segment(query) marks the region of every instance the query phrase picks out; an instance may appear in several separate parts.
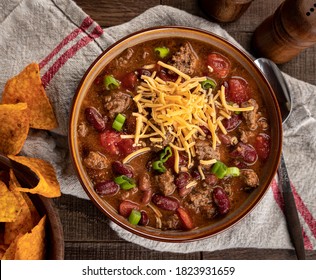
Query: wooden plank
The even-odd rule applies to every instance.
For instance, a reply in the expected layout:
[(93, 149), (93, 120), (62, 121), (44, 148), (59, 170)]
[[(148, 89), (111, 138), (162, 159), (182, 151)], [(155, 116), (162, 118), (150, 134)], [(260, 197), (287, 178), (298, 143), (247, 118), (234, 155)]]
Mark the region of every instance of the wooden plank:
[(166, 260), (164, 259), (173, 260), (192, 260), (201, 259), (201, 255), (199, 252), (195, 253), (182, 254), (165, 252), (153, 251), (131, 243), (126, 242), (114, 243), (116, 242), (92, 243), (71, 243), (67, 242), (65, 246), (65, 259), (78, 260), (83, 259), (87, 260), (100, 259), (108, 259), (115, 260), (119, 259), (126, 260), (136, 260), (145, 259)]
[(63, 225), (64, 233), (64, 238), (66, 242), (69, 241), (83, 242), (90, 241), (104, 242), (111, 241), (119, 241), (121, 240), (113, 230), (109, 226), (109, 221), (107, 217), (89, 200), (80, 199), (69, 195), (64, 195), (59, 198), (54, 200), (55, 204), (59, 211), (60, 218)]

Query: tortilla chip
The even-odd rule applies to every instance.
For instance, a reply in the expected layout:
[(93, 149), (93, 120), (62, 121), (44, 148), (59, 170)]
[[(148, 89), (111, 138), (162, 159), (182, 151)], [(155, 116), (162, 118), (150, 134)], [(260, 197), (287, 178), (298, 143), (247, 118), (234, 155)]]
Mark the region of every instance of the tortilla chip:
[(28, 206), (31, 213), (32, 220), (33, 222), (33, 226), (37, 224), (40, 221), (41, 217), (27, 193), (21, 192), (20, 193), (23, 197)]
[(35, 194), (39, 194), (43, 196), (51, 198), (55, 197), (59, 197), (61, 195), (59, 182), (58, 182), (54, 168), (51, 164), (41, 159), (35, 158), (31, 158), (20, 156), (7, 156), (12, 160), (22, 164), (28, 167), (37, 175), (39, 179), (39, 183), (33, 188), (28, 188), (20, 187), (16, 189), (22, 192), (27, 192)]
[(20, 260), (40, 260), (44, 259), (45, 255), (45, 236), (46, 214), (40, 221), (32, 230), (31, 232), (24, 235), (18, 238), (16, 246), (15, 258), (13, 259)]
[(0, 222), (14, 222), (18, 215), (21, 210), (18, 201), (12, 192), (8, 190), (7, 186), (1, 180), (0, 183)]
[(0, 259), (1, 261), (8, 247), (7, 245), (1, 244), (0, 245)]
[(2, 96), (2, 104), (13, 104), (21, 102), (26, 102), (29, 109), (30, 121), (30, 127), (40, 129), (44, 129), (48, 130), (53, 129), (57, 127), (57, 121), (54, 114), (53, 109), (47, 96), (42, 83), (40, 75), (39, 67), (37, 63), (31, 63), (20, 73), (16, 76), (7, 81)]
[(21, 235), (17, 237), (9, 246), (6, 250), (4, 254), (1, 259), (2, 260), (14, 260), (15, 258), (15, 253), (16, 251), (18, 238), (22, 236), (23, 235)]
[(30, 231), (37, 223), (33, 224), (33, 221), (31, 212), (21, 192), (17, 190), (20, 186), (20, 185), (15, 176), (12, 169), (11, 169), (10, 174), (10, 184), (9, 188), (12, 193), (14, 194), (18, 201), (20, 205), (21, 210), (16, 219), (14, 222), (6, 223), (5, 224), (4, 240), (4, 244), (9, 244), (20, 234), (24, 234)]
[(27, 137), (29, 129), (29, 119), (27, 107), (27, 103), (19, 103), (17, 104), (4, 104), (0, 105), (0, 124), (1, 122), (0, 131), (0, 153), (7, 155), (10, 154), (14, 155), (18, 154), (21, 150)]

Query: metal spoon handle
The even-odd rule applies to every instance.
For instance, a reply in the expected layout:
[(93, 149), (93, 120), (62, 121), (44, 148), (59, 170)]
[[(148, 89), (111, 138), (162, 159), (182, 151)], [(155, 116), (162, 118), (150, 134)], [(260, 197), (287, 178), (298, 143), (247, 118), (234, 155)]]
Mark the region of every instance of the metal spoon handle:
[(302, 229), (301, 228), (297, 210), (294, 198), (290, 184), (290, 180), (287, 171), (283, 154), (281, 154), (281, 159), (280, 164), (278, 169), (279, 181), (281, 185), (283, 195), (284, 203), (284, 212), (290, 237), (295, 249), (296, 253), (298, 259), (302, 260), (306, 259), (305, 255), (305, 251), (302, 233)]

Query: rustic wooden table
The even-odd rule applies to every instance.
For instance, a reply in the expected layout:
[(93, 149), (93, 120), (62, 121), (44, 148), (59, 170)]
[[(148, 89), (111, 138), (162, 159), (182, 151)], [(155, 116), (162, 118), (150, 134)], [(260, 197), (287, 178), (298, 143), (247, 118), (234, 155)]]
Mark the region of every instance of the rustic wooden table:
[[(59, 212), (64, 229), (65, 245), (65, 259), (81, 259), (296, 259), (295, 250), (255, 249), (251, 248), (222, 250), (213, 252), (200, 252), (185, 254), (152, 251), (119, 238), (115, 232), (110, 229), (107, 218), (89, 201), (66, 195), (54, 200)], [(104, 28), (126, 22), (149, 8), (160, 4), (172, 6), (202, 17), (206, 17), (200, 9), (196, 0), (144, 0), (140, 1), (122, 0), (74, 0), (80, 7)], [(254, 29), (269, 15), (275, 10), (282, 0), (255, 0), (243, 16), (237, 22), (226, 24), (220, 24), (245, 48), (251, 52), (250, 42)], [(280, 66), (283, 71), (294, 77), (316, 85), (316, 47), (306, 50), (290, 62)], [(307, 252), (307, 259), (316, 259), (316, 251)]]

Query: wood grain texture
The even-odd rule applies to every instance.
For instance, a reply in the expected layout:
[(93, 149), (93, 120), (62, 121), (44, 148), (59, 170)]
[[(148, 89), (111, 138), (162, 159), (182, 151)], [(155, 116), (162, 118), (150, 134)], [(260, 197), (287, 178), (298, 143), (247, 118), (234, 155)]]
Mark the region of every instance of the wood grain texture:
[[(254, 249), (256, 248), (222, 250), (211, 252), (200, 252), (188, 254), (180, 254), (152, 251), (121, 239), (109, 226), (108, 219), (89, 201), (66, 195), (54, 200), (58, 209), (64, 229), (65, 247), (65, 259), (72, 259), (246, 259), (296, 259), (294, 250)], [(192, 14), (206, 18), (205, 13), (199, 8), (197, 0), (144, 0), (140, 1), (130, 0), (74, 0), (80, 7), (104, 28), (127, 22), (146, 10), (159, 4), (172, 6), (186, 11)], [(219, 24), (250, 53), (255, 53), (251, 45), (252, 35), (256, 27), (268, 16), (273, 13), (278, 6), (283, 0), (255, 0), (240, 19), (232, 23)], [(296, 78), (316, 85), (316, 46), (304, 51), (292, 61), (280, 66), (281, 70)], [(316, 251), (307, 251), (307, 259), (316, 259)]]

